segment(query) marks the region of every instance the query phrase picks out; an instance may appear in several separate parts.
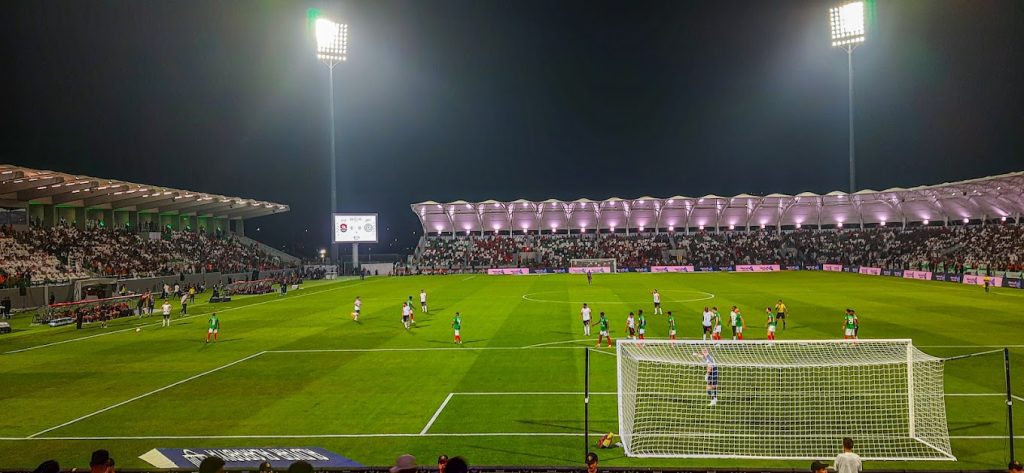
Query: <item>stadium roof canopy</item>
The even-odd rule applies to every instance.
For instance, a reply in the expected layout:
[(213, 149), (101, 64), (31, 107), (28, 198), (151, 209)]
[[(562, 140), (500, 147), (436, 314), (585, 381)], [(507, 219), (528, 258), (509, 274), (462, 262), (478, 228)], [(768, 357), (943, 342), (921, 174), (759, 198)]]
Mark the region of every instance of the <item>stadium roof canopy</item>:
[(420, 220), (425, 233), (539, 231), (565, 232), (586, 229), (645, 231), (706, 228), (807, 227), (824, 227), (920, 223), (929, 224), (1000, 219), (1019, 220), (1024, 210), (1024, 171), (995, 176), (936, 185), (880, 190), (864, 190), (851, 194), (835, 191), (822, 195), (806, 192), (795, 195), (777, 194), (758, 196), (743, 194), (730, 197), (711, 195), (700, 197), (673, 196), (668, 198), (642, 197), (626, 199), (614, 197), (602, 200), (579, 199), (571, 201), (556, 200), (532, 201), (522, 199), (506, 202), (490, 200), (474, 203), (463, 201), (444, 203), (429, 201), (411, 204), (411, 208)]
[(287, 205), (241, 198), (134, 183), (123, 181), (26, 168), (12, 165), (0, 164), (0, 200), (22, 204), (46, 204), (67, 207), (78, 207), (164, 213), (173, 212), (183, 215), (204, 215), (233, 219), (245, 219), (289, 211)]

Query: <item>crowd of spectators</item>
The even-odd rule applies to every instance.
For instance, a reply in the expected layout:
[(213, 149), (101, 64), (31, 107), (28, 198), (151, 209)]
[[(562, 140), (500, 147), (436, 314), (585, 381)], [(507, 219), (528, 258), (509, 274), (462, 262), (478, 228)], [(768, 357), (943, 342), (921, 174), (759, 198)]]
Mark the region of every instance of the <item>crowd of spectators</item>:
[(4, 280), (0, 287), (37, 283), (55, 283), (95, 275), (123, 278), (146, 277), (207, 272), (242, 272), (279, 269), (281, 264), (279, 259), (260, 250), (255, 244), (248, 245), (233, 237), (209, 235), (201, 232), (166, 232), (156, 238), (126, 230), (95, 227), (80, 229), (72, 226), (36, 227), (17, 232), (8, 227), (0, 230), (0, 273)]
[(664, 264), (704, 266), (727, 266), (739, 264), (777, 264), (787, 266), (833, 264), (880, 267), (892, 269), (914, 269), (960, 272), (967, 270), (1024, 271), (1024, 226), (1011, 224), (998, 225), (900, 228), (896, 227), (880, 227), (863, 229), (805, 229), (782, 232), (770, 230), (657, 234), (626, 235), (622, 234), (578, 235), (450, 236), (426, 238), (413, 260), (413, 268), (450, 270), (507, 267), (563, 268), (570, 266), (572, 259), (615, 258), (618, 267), (642, 267)]

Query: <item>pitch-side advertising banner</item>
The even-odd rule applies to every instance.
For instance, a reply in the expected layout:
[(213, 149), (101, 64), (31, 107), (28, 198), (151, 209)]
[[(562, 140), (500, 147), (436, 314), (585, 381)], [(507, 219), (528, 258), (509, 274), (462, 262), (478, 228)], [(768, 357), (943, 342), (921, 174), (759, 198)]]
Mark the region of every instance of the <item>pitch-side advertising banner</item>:
[(781, 269), (780, 265), (735, 265), (735, 272), (771, 272), (780, 271)]
[(685, 273), (694, 272), (695, 270), (694, 266), (650, 266), (650, 272), (655, 273), (670, 273), (681, 272)]
[(881, 268), (865, 267), (862, 266), (858, 269), (858, 273), (862, 274), (873, 275), (877, 275), (875, 276), (881, 275), (882, 271)]
[(308, 462), (315, 468), (331, 468), (356, 467), (363, 466), (339, 454), (317, 447), (244, 447), (242, 448), (161, 448), (151, 450), (139, 457), (157, 468), (175, 468), (195, 470), (206, 457), (215, 456), (225, 460), (225, 469), (229, 470), (242, 468), (255, 469), (263, 462), (270, 462), (275, 469), (283, 470), (296, 461), (302, 460)]
[(573, 267), (569, 269), (569, 273), (574, 274), (584, 274), (589, 271), (593, 273), (612, 273), (611, 267)]
[[(962, 282), (965, 284), (984, 285), (984, 280), (985, 276), (973, 275), (964, 275)], [(1001, 287), (1003, 278), (1001, 277), (990, 277), (990, 285), (997, 287)]]
[(823, 264), (822, 266), (822, 270), (825, 271), (840, 272), (843, 270), (843, 266), (840, 264)]
[(491, 268), (493, 269), (488, 269), (487, 274), (492, 275), (525, 275), (530, 273), (529, 268)]
[(905, 270), (902, 277), (907, 279), (930, 280), (932, 279), (932, 272), (922, 271), (909, 270)]

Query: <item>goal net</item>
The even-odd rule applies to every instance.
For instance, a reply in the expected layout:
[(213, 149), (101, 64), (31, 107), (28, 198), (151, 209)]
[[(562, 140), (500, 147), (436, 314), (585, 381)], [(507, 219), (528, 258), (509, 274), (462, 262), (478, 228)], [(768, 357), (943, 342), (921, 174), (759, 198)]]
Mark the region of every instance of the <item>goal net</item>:
[(862, 458), (873, 460), (955, 460), (950, 445), (943, 393), (943, 360), (917, 350), (910, 340), (761, 341), (717, 342), (619, 339), (617, 343), (618, 399), (619, 430), (626, 455), (634, 457), (812, 459), (830, 458), (840, 451), (843, 437), (852, 437)]
[(570, 269), (577, 268), (584, 268), (579, 271), (584, 271), (584, 269), (590, 270), (595, 273), (604, 272), (609, 272), (613, 273), (617, 271), (616, 264), (616, 259), (612, 258), (595, 258), (591, 259), (570, 259)]

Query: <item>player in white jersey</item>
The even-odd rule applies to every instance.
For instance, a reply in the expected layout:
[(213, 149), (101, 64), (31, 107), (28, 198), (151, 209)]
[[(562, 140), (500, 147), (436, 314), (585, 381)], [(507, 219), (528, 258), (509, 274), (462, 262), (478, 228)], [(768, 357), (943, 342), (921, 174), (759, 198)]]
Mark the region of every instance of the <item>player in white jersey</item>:
[(410, 318), (413, 312), (413, 310), (408, 303), (403, 303), (402, 312), (402, 318), (403, 324), (406, 330), (410, 330)]
[(353, 309), (352, 316), (353, 320), (358, 322), (362, 304), (361, 300), (359, 296), (357, 296), (354, 301), (353, 305)]
[(585, 336), (591, 336), (591, 329), (590, 331), (591, 324), (591, 308), (584, 302), (581, 312), (581, 317), (584, 329)]
[(630, 312), (627, 318), (626, 325), (626, 330), (628, 334), (628, 338), (632, 339), (636, 339), (636, 326), (635, 322), (634, 313)]
[(732, 339), (736, 341), (737, 335), (737, 318), (738, 308), (735, 306), (733, 306), (730, 312), (730, 323), (732, 331)]
[(654, 309), (654, 313), (657, 315), (663, 313), (661, 306), (661, 297), (659, 292), (655, 288), (652, 293)]
[(425, 292), (425, 290), (421, 289), (420, 298), (421, 310), (424, 314), (428, 312), (427, 301), (427, 296)]
[(706, 340), (708, 336), (712, 336), (712, 324), (713, 314), (708, 307), (705, 307), (702, 316), (702, 326), (703, 330), (702, 335), (702, 340)]

